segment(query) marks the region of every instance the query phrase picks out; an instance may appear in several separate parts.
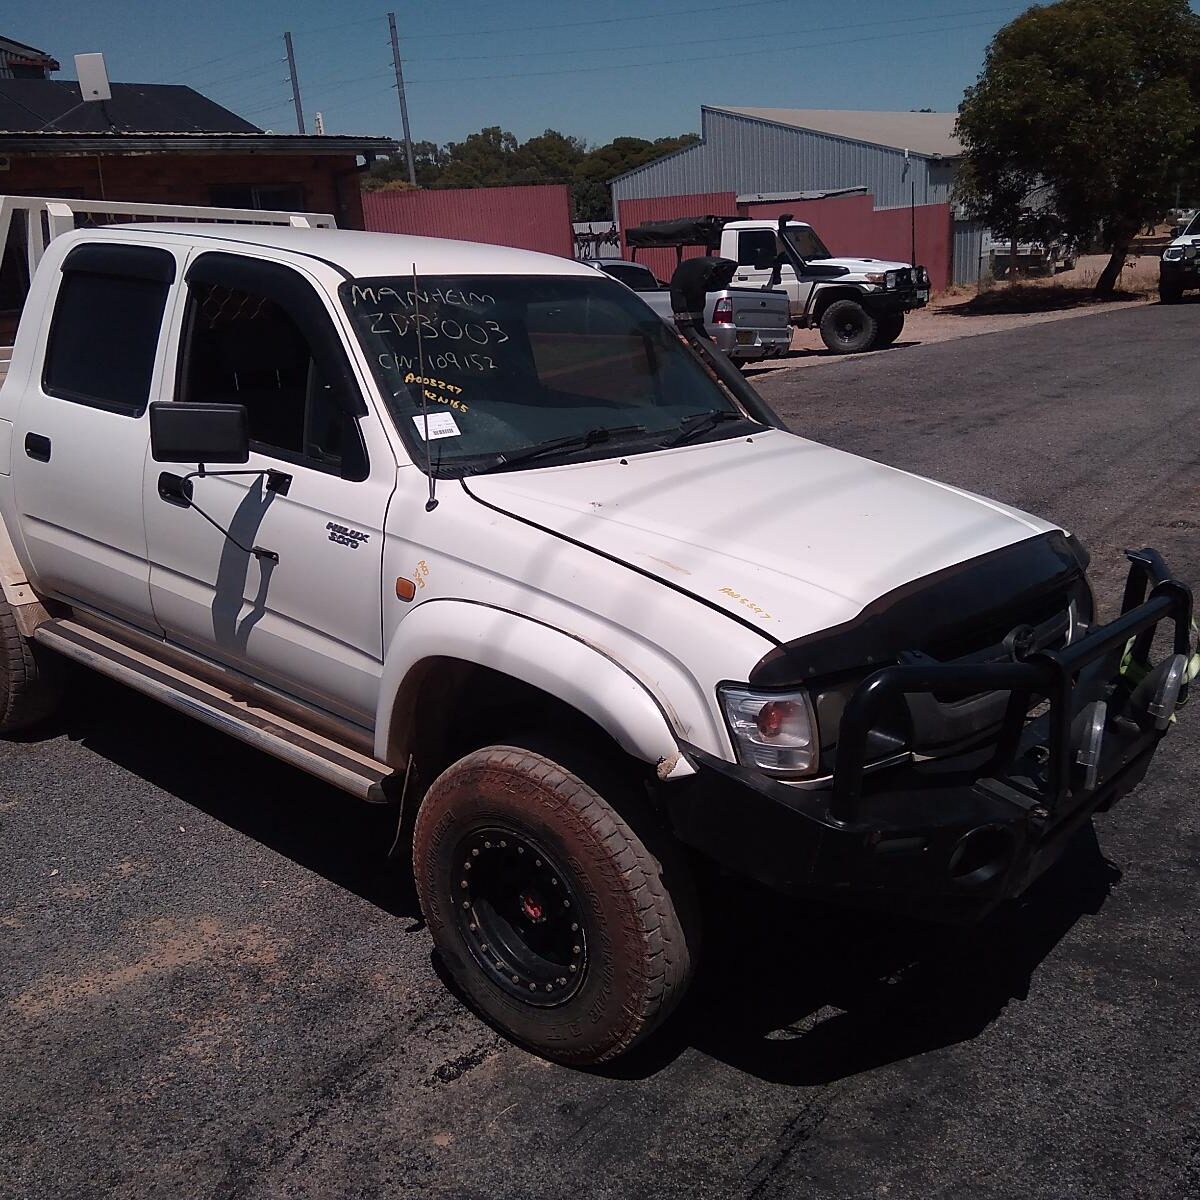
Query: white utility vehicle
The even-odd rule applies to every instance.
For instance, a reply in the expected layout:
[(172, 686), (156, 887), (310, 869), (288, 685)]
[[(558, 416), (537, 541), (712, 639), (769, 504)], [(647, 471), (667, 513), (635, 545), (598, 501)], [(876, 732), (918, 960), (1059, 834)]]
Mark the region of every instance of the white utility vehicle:
[[(11, 732), (48, 714), (64, 655), (370, 801), (393, 804), (437, 951), (466, 1000), (517, 1041), (561, 1062), (595, 1063), (621, 1054), (661, 1022), (682, 996), (696, 962), (698, 923), (691, 873), (705, 857), (779, 889), (955, 920), (975, 917), (1026, 888), (1082, 823), (1137, 783), (1184, 694), (1191, 596), (1151, 551), (1135, 555), (1123, 614), (1105, 626), (1095, 620), (1081, 545), (1049, 521), (792, 435), (696, 327), (712, 260), (690, 260), (675, 275), (679, 331), (666, 327), (628, 288), (564, 258), (445, 240), (304, 228), (163, 224), (65, 232), (50, 243), (34, 276), (0, 403), (0, 723)], [(1168, 652), (1152, 659), (1150, 639), (1160, 621), (1175, 630)]]
[(627, 230), (626, 243), (634, 249), (672, 247), (681, 255), (684, 247), (701, 246), (738, 266), (732, 280), (738, 285), (768, 289), (782, 287), (789, 295), (792, 324), (800, 328), (818, 328), (826, 347), (835, 353), (850, 354), (890, 346), (900, 337), (907, 313), (925, 306), (930, 298), (930, 277), (923, 266), (863, 257), (834, 257), (811, 226), (785, 214), (776, 221), (709, 216), (648, 223)]
[[(782, 289), (727, 287), (709, 289), (705, 299), (704, 312), (705, 332), (711, 341), (734, 362), (749, 364), (785, 355), (790, 348), (792, 336), (789, 297)], [(663, 284), (644, 264), (617, 258), (596, 258), (581, 260), (633, 289), (666, 322), (673, 325), (675, 317), (669, 285)]]
[(1164, 250), (1160, 265), (1159, 295), (1162, 303), (1178, 303), (1187, 289), (1200, 288), (1200, 214), (1198, 214)]

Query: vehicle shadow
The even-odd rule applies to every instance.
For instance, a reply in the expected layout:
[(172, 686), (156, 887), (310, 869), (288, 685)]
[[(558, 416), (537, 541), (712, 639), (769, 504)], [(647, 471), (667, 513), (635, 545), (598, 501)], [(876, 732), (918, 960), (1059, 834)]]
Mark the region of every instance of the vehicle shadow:
[(1121, 872), (1102, 855), (1090, 824), (1077, 835), (1058, 864), (1024, 895), (974, 928), (948, 928), (782, 899), (747, 885), (727, 883), (707, 895), (705, 962), (683, 1007), (657, 1040), (604, 1072), (624, 1078), (642, 1078), (658, 1072), (689, 1047), (766, 1081), (801, 1086), (822, 1084), (974, 1038), (995, 1021), (1010, 1001), (1026, 999), (1035, 969), (1082, 916), (1099, 912)]
[(66, 701), (57, 716), (30, 733), (27, 740), (43, 740), (63, 734), (152, 785), (395, 916), (421, 922), (419, 906), (406, 864), (389, 862), (387, 853), (396, 836), (397, 813), (394, 808), (363, 803), (312, 777), (92, 672), (72, 670)]
[[(800, 1086), (821, 1084), (973, 1038), (987, 1028), (1013, 999), (1025, 999), (1035, 969), (1081, 916), (1099, 912), (1121, 872), (1102, 855), (1092, 826), (1081, 829), (1059, 863), (1022, 898), (974, 928), (946, 928), (777, 896), (740, 880), (710, 878), (704, 885), (705, 941), (702, 968), (678, 1013), (647, 1046), (593, 1073), (635, 1080), (656, 1075), (690, 1048), (767, 1081)], [(68, 699), (59, 716), (27, 737), (30, 742), (65, 735), (130, 773), (397, 917), (422, 922), (407, 865), (386, 857), (396, 833), (396, 810), (363, 804), (308, 776), (97, 675), (73, 671)]]
[(750, 379), (760, 376), (768, 376), (785, 364), (814, 359), (829, 360), (853, 360), (869, 356), (877, 356), (895, 351), (919, 347), (925, 343), (919, 339), (898, 340), (889, 346), (878, 349), (873, 349), (854, 354), (844, 354), (836, 353), (824, 347), (792, 349), (777, 359), (767, 361), (772, 365), (747, 366), (742, 373)]

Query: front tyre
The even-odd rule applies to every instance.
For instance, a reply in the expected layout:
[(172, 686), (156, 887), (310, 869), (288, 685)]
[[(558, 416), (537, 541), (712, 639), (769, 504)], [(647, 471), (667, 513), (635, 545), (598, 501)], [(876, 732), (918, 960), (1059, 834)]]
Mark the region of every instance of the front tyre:
[(856, 301), (845, 299), (832, 302), (823, 314), (820, 323), (821, 336), (827, 348), (835, 354), (848, 354), (865, 352), (875, 345), (879, 330), (879, 321)]
[[(649, 829), (639, 835), (594, 785), (548, 756), (515, 746), (492, 746), (467, 755), (438, 776), (422, 802), (414, 835), (414, 873), (423, 910), (442, 961), (463, 995), (483, 1016), (517, 1042), (550, 1059), (573, 1065), (597, 1064), (621, 1055), (656, 1028), (677, 1005), (691, 978), (696, 937), (690, 881)], [(583, 773), (611, 793), (622, 784), (589, 770)]]
[(1166, 304), (1175, 304), (1181, 302), (1183, 295), (1184, 289), (1181, 285), (1171, 282), (1160, 281), (1158, 290), (1161, 303)]
[(884, 315), (879, 318), (879, 329), (874, 348), (884, 348), (892, 345), (900, 337), (905, 325), (905, 313), (901, 311)]

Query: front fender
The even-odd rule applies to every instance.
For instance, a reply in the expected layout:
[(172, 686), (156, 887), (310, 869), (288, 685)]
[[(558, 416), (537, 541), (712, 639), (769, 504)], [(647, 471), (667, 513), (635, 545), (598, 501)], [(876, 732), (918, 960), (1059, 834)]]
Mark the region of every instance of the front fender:
[(432, 658), (450, 658), (492, 669), (525, 682), (562, 701), (600, 725), (630, 756), (657, 766), (662, 777), (694, 773), (683, 758), (667, 712), (642, 683), (597, 647), (545, 624), (515, 613), (476, 602), (434, 599), (419, 606), (398, 625), (386, 652), (376, 723), (376, 755), (382, 760), (403, 761), (413, 749), (407, 729), (393, 734), (393, 720), (416, 699), (408, 694), (421, 676), (420, 664)]

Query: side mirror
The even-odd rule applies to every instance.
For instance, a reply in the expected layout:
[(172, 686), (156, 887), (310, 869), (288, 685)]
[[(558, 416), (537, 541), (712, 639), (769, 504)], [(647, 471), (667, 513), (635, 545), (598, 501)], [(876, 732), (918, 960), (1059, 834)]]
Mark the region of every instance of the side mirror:
[(250, 456), (246, 407), (242, 405), (206, 403), (171, 402), (152, 402), (149, 407), (152, 458), (157, 462), (174, 463), (245, 463)]
[(769, 256), (760, 254), (755, 256), (753, 266), (755, 270), (771, 269), (775, 266), (776, 256), (773, 255)]

